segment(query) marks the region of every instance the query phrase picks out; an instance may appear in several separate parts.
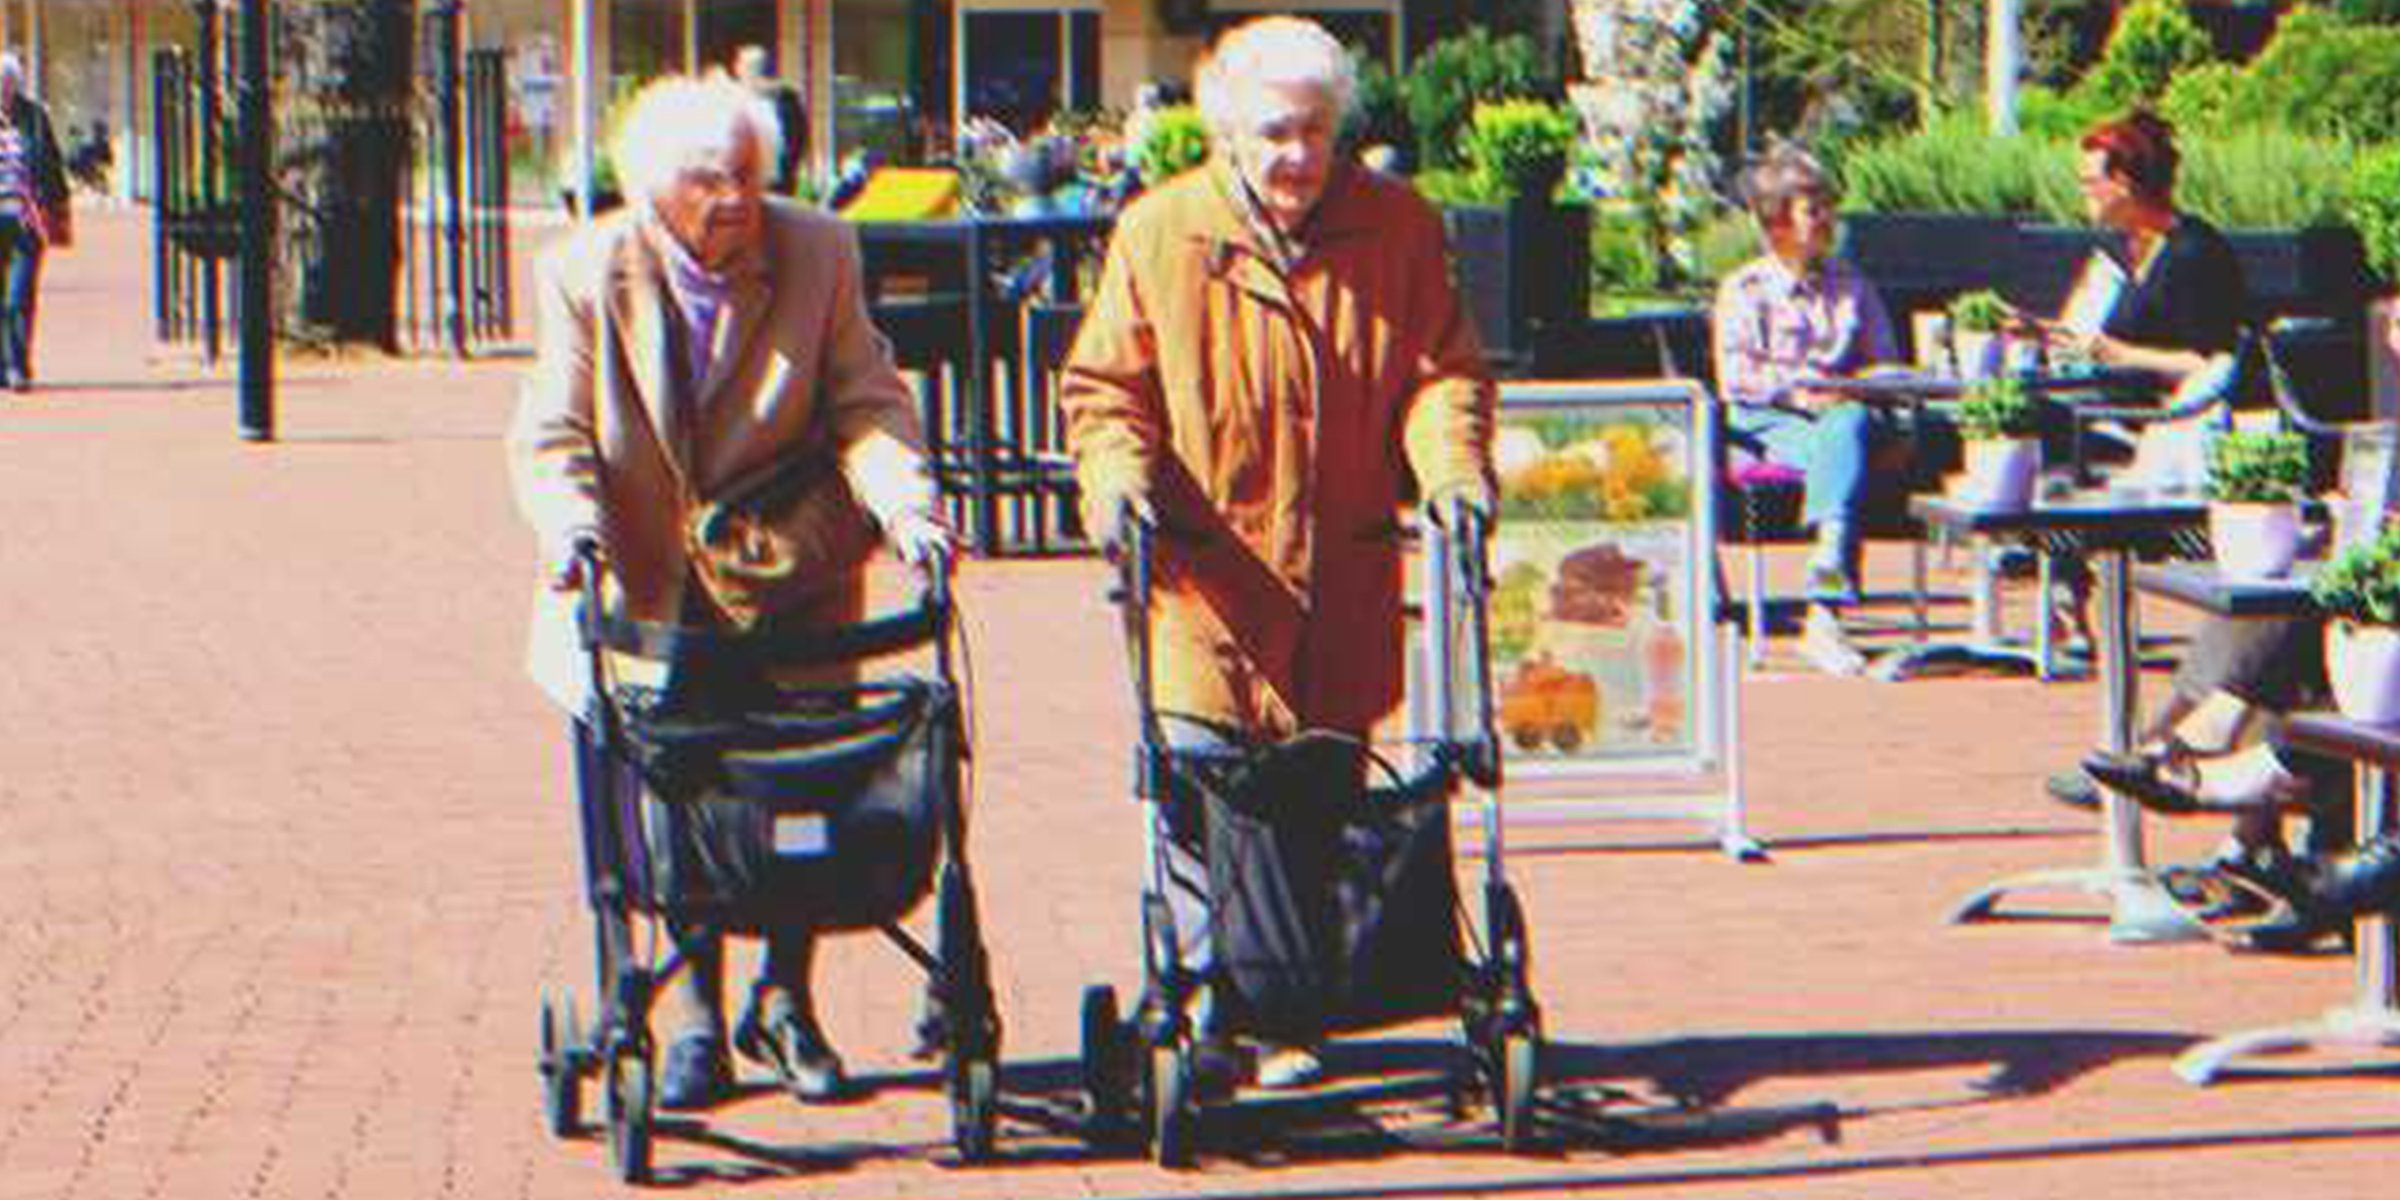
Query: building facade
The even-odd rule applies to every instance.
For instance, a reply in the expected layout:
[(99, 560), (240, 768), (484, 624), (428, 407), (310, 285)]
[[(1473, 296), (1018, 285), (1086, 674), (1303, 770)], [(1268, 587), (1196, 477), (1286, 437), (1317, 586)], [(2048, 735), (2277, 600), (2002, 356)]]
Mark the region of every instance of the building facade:
[[(1025, 133), (1060, 112), (1125, 107), (1147, 81), (1183, 82), (1196, 52), (1224, 25), (1266, 12), (1303, 12), (1392, 65), (1469, 16), (1473, 0), (417, 0), (420, 9), (455, 1), (463, 13), (470, 46), (499, 48), (507, 54), (513, 170), (520, 196), (548, 196), (573, 156), (579, 113), (597, 130), (611, 100), (661, 72), (725, 64), (743, 44), (768, 47), (776, 75), (798, 87), (808, 103), (808, 159), (822, 172), (853, 150), (870, 149), (899, 162), (939, 153), (965, 118), (988, 117)], [(235, 9), (239, 0), (0, 0), (0, 42), (21, 53), (65, 140), (100, 138), (114, 148), (114, 190), (128, 196), (144, 193), (152, 50), (198, 43), (203, 8)]]

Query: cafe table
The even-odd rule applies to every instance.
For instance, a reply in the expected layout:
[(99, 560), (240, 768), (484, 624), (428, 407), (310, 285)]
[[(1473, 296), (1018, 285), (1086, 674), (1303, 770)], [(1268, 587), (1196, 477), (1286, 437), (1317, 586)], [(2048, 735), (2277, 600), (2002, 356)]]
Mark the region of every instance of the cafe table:
[[(2400, 935), (2391, 912), (2360, 913), (2354, 921), (2354, 978), (2350, 1000), (2306, 1021), (2228, 1034), (2194, 1046), (2178, 1056), (2173, 1068), (2180, 1077), (2197, 1085), (2211, 1084), (2244, 1059), (2287, 1055), (2302, 1051), (2362, 1052), (2400, 1048)], [(2369, 725), (2330, 714), (2296, 714), (2284, 726), (2288, 745), (2346, 759), (2357, 765), (2357, 832), (2362, 840), (2400, 831), (2394, 791), (2395, 770), (2400, 770), (2400, 728)]]
[[(1929, 526), (1961, 537), (2034, 542), (2049, 534), (2073, 534), (2090, 553), (2097, 578), (2098, 670), (2103, 696), (2101, 746), (2121, 753), (2132, 750), (2140, 717), (2136, 673), (2140, 640), (2133, 600), (2132, 563), (2134, 550), (2162, 534), (2200, 525), (2206, 518), (2205, 502), (2189, 494), (2112, 490), (2044, 497), (2020, 509), (1987, 509), (1942, 496), (1917, 497), (1911, 511)], [(1983, 887), (1957, 906), (1951, 920), (1967, 922), (1994, 916), (2003, 894), (2032, 890), (2071, 890), (2103, 895), (2111, 902), (2109, 937), (2115, 942), (2131, 944), (2190, 940), (2203, 935), (2164, 895), (2146, 862), (2139, 807), (2112, 792), (2104, 798), (2104, 847), (2096, 866), (2039, 870), (2003, 878)]]

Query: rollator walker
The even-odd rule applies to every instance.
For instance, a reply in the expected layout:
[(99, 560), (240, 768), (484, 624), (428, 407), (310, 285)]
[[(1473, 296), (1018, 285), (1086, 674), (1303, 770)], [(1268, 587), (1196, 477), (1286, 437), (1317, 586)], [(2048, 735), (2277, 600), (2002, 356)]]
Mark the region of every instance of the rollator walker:
[[(584, 553), (582, 627), (592, 706), (577, 728), (576, 769), (588, 903), (595, 919), (597, 1024), (586, 1032), (571, 990), (547, 988), (541, 1004), (539, 1065), (546, 1123), (553, 1136), (572, 1137), (581, 1129), (582, 1081), (601, 1076), (606, 1133), (620, 1177), (634, 1184), (651, 1178), (655, 1050), (647, 1015), (661, 988), (688, 964), (698, 940), (727, 932), (756, 934), (797, 910), (823, 932), (876, 929), (929, 975), (923, 1046), (941, 1052), (955, 1146), (965, 1160), (982, 1160), (993, 1150), (1000, 1030), (967, 855), (969, 703), (952, 672), (954, 613), (946, 574), (932, 571), (912, 608), (841, 627), (739, 632), (638, 622), (604, 615), (597, 554)], [(892, 671), (854, 683), (806, 685), (775, 681), (794, 669), (863, 664), (931, 648), (934, 671)], [(931, 893), (939, 893), (931, 948), (900, 924)], [(619, 680), (619, 666), (661, 668), (662, 684)]]
[[(1195, 1063), (1202, 1037), (1191, 1011), (1195, 992), (1209, 986), (1212, 1034), (1251, 1037), (1279, 1033), (1231, 975), (1295, 983), (1265, 1008), (1320, 1002), (1308, 1015), (1314, 1035), (1361, 1032), (1426, 1018), (1456, 1016), (1465, 1046), (1468, 1087), (1488, 1095), (1502, 1145), (1516, 1153), (1534, 1140), (1542, 1038), (1541, 1012), (1529, 988), (1527, 919), (1505, 872), (1500, 751), (1488, 657), (1488, 518), (1462, 503), (1423, 526), (1419, 680), (1439, 715), (1434, 732), (1407, 747), (1405, 770), (1357, 739), (1318, 730), (1214, 752), (1170, 748), (1155, 699), (1152, 657), (1154, 547), (1177, 534), (1129, 518), (1129, 542), (1118, 562), (1121, 606), (1139, 724), (1134, 787), (1145, 813), (1141, 996), (1124, 1017), (1112, 986), (1091, 985), (1083, 997), (1081, 1068), (1095, 1138), (1141, 1139), (1161, 1166), (1188, 1166), (1203, 1110), (1244, 1101), (1245, 1092), (1204, 1096)], [(1214, 969), (1205, 981), (1183, 967), (1168, 888), (1168, 839), (1191, 836), (1194, 824), (1205, 827)], [(1453, 804), (1462, 790), (1473, 793), (1482, 833), (1481, 920), (1472, 920), (1459, 898), (1452, 847)], [(1329, 898), (1312, 906), (1303, 883), (1289, 920), (1253, 920), (1293, 878), (1276, 875), (1263, 890), (1241, 874), (1262, 862), (1312, 865)], [(1269, 962), (1298, 941), (1303, 962)]]

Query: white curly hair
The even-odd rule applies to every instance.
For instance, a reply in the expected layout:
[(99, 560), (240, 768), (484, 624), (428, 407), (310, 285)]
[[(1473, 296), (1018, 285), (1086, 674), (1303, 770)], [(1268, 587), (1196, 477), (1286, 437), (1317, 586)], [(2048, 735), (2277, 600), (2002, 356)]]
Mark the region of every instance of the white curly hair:
[(670, 75), (650, 82), (635, 95), (612, 143), (611, 154), (627, 197), (654, 197), (670, 187), (682, 172), (693, 167), (723, 166), (731, 157), (745, 134), (756, 140), (761, 167), (769, 167), (780, 158), (782, 139), (779, 123), (767, 101), (719, 69), (700, 76)]
[(1347, 50), (1322, 26), (1305, 18), (1277, 15), (1252, 19), (1224, 32), (1200, 64), (1194, 86), (1194, 99), (1211, 134), (1221, 140), (1244, 130), (1250, 120), (1252, 99), (1261, 88), (1271, 86), (1322, 88), (1333, 100), (1336, 118), (1346, 117), (1354, 104), (1357, 88), (1356, 66)]

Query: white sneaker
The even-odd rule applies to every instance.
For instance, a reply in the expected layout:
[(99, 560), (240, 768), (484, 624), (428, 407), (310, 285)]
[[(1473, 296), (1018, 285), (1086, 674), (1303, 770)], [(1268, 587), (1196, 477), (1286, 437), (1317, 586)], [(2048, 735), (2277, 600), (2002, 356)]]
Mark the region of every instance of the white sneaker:
[(1812, 665), (1825, 674), (1842, 677), (1852, 677), (1864, 673), (1868, 665), (1866, 657), (1851, 641), (1836, 616), (1822, 608), (1811, 610), (1806, 619), (1800, 646), (1801, 653)]
[(1324, 1074), (1323, 1062), (1314, 1048), (1301, 1046), (1268, 1046), (1259, 1059), (1255, 1074), (1256, 1085), (1264, 1089), (1287, 1089), (1307, 1086), (1320, 1080)]

